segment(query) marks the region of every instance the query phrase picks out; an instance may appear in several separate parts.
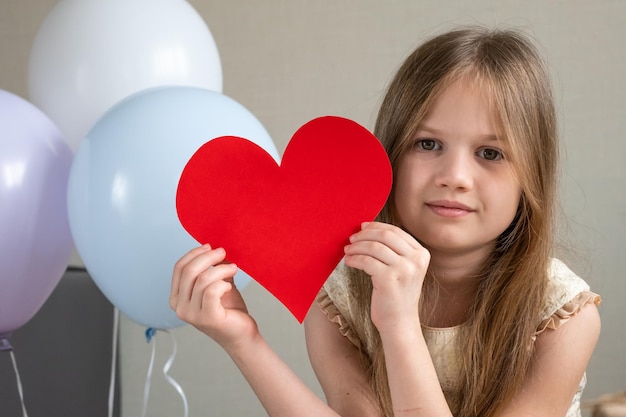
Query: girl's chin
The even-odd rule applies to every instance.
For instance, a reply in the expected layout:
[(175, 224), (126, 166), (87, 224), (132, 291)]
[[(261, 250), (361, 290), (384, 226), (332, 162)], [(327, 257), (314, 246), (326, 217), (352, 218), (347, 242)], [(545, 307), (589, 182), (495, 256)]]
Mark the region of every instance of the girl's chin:
[(457, 241), (445, 240), (434, 240), (421, 243), (432, 255), (447, 256), (464, 256), (473, 255), (482, 257), (486, 257), (492, 252), (495, 247), (495, 242), (491, 242), (486, 244), (481, 244)]

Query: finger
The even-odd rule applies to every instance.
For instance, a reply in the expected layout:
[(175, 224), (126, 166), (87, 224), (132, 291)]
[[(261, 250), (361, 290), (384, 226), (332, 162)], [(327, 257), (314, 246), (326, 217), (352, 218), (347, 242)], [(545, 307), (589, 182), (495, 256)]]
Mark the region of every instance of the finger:
[(232, 288), (232, 283), (233, 277), (237, 270), (236, 264), (220, 264), (207, 270), (198, 276), (192, 291), (190, 302), (191, 306), (198, 309), (202, 309), (203, 305), (204, 293), (217, 283), (222, 282), (228, 283), (230, 287), (228, 288)]
[(390, 265), (394, 263), (400, 255), (386, 244), (376, 240), (355, 240), (355, 242), (348, 245), (344, 248), (344, 254), (348, 257), (354, 258), (359, 257), (370, 257), (386, 265)]
[(224, 280), (221, 280), (214, 282), (205, 289), (200, 295), (200, 299), (197, 306), (205, 318), (216, 317), (218, 314), (225, 315), (227, 310), (222, 303), (222, 299), (227, 293), (231, 291), (233, 287), (231, 283)]
[(170, 295), (170, 303), (172, 299), (178, 296), (179, 292), (180, 279), (184, 268), (189, 262), (190, 260), (195, 258), (201, 253), (211, 249), (210, 245), (207, 244), (200, 246), (193, 249), (188, 252), (182, 257), (177, 261), (173, 268)]
[[(230, 284), (225, 281), (218, 280), (208, 285), (201, 291), (194, 292), (193, 301), (186, 303), (180, 303), (175, 310), (177, 316), (182, 320), (195, 326), (202, 326), (209, 325), (220, 316), (215, 316), (221, 311), (223, 316), (225, 310), (221, 304), (221, 297), (230, 289)], [(208, 300), (203, 303), (202, 300), (205, 296)]]
[(198, 253), (195, 257), (190, 260), (182, 269), (179, 287), (178, 298), (185, 301), (189, 301), (191, 298), (193, 288), (199, 275), (223, 261), (225, 257), (225, 252), (223, 248), (219, 248)]
[[(364, 224), (362, 230), (349, 238), (352, 244), (345, 246), (346, 265), (360, 269), (372, 276), (379, 275), (386, 275), (392, 272), (405, 276), (412, 276), (418, 271), (426, 270), (429, 260), (428, 251), (424, 248), (410, 235), (396, 226), (377, 222)], [(386, 268), (392, 267), (393, 271)]]
[(377, 225), (369, 225), (359, 232), (356, 233), (349, 238), (352, 244), (360, 242), (378, 242), (389, 248), (397, 254), (402, 255), (407, 255), (413, 251), (421, 249), (421, 245), (411, 236), (402, 230), (395, 226), (380, 223)]
[(363, 229), (367, 229), (374, 230), (378, 229), (381, 230), (387, 230), (392, 232), (405, 241), (410, 246), (415, 249), (419, 249), (422, 247), (416, 238), (402, 228), (391, 224), (380, 222), (372, 222), (364, 224)]
[(386, 272), (389, 268), (389, 266), (378, 259), (374, 257), (367, 255), (355, 254), (357, 255), (350, 255), (346, 256), (344, 260), (346, 265), (353, 268), (358, 269), (363, 271), (370, 276), (382, 276), (387, 275)]

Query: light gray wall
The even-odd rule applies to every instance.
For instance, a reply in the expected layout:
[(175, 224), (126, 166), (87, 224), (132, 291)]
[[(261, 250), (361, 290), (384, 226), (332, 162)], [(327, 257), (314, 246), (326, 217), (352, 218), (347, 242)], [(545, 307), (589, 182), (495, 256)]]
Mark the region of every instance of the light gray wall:
[[(623, 139), (626, 111), (626, 49), (626, 2), (615, 0), (492, 1), (428, 1), (424, 0), (362, 1), (190, 0), (209, 25), (221, 54), (224, 76), (224, 93), (248, 107), (266, 127), (281, 152), (294, 131), (305, 122), (317, 116), (331, 114), (351, 118), (371, 129), (383, 89), (400, 62), (424, 37), (459, 24), (481, 24), (519, 27), (534, 35), (542, 46), (553, 74), (564, 147), (563, 170), (563, 236), (573, 267), (605, 298), (601, 310), (604, 330), (588, 371), (589, 382), (585, 398), (626, 389), (626, 320), (624, 268), (626, 186), (626, 146)], [(191, 416), (250, 416), (265, 415), (250, 389), (226, 356), (214, 343), (188, 326), (170, 331), (178, 343), (178, 354), (170, 373), (181, 385), (188, 398)], [(0, 87), (27, 98), (26, 73), (30, 44), (41, 22), (56, 0), (0, 0)], [(321, 395), (305, 352), (302, 329), (287, 311), (254, 282), (243, 293), (269, 342), (303, 379)], [(140, 415), (145, 376), (152, 346), (146, 344), (141, 327), (123, 317), (121, 325), (122, 411), (125, 417)], [(153, 376), (149, 416), (182, 415), (182, 404), (177, 393), (159, 373), (172, 348), (167, 333), (157, 334), (157, 367)]]

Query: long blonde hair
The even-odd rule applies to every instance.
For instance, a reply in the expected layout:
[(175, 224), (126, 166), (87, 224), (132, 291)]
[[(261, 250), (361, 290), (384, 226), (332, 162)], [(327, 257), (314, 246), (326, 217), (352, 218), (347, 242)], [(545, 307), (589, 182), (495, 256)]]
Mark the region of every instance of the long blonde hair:
[[(461, 400), (458, 410), (452, 410), (456, 416), (494, 416), (521, 387), (532, 359), (534, 334), (541, 319), (549, 261), (553, 249), (554, 217), (556, 203), (558, 147), (554, 106), (548, 73), (537, 50), (525, 36), (515, 30), (491, 30), (480, 27), (466, 27), (442, 34), (425, 42), (407, 58), (396, 74), (381, 105), (374, 132), (386, 149), (395, 171), (399, 159), (409, 147), (410, 141), (434, 101), (445, 88), (456, 81), (473, 82), (487, 92), (504, 133), (504, 139), (511, 151), (509, 156), (522, 189), (521, 199), (514, 221), (498, 239), (495, 249), (480, 271), (480, 284), (463, 333), (463, 351), (459, 353), (462, 361)], [(349, 270), (350, 290), (355, 316), (352, 324), (356, 333), (363, 340), (372, 335), (369, 345), (374, 347), (365, 355), (370, 371), (370, 381), (378, 397), (382, 415), (393, 415), (381, 339), (370, 319), (371, 281), (362, 271)], [(382, 221), (400, 226), (395, 209), (393, 192), (378, 219)], [(435, 281), (430, 271), (426, 277), (422, 297), (436, 297)]]

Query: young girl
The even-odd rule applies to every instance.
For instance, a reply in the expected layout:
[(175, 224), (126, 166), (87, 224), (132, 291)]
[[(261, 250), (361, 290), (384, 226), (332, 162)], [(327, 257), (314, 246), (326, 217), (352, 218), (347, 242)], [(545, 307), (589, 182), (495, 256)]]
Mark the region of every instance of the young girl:
[(585, 383), (584, 373), (599, 335), (598, 296), (560, 261), (552, 259), (558, 152), (555, 114), (548, 73), (533, 45), (518, 32), (465, 27), (430, 39), (407, 58), (392, 82), (380, 110), (374, 133), (385, 146), (394, 170), (394, 186), (388, 202), (376, 221), (364, 224), (345, 248), (345, 258), (324, 286), (304, 323), (310, 360), (326, 396), (327, 404), (315, 396), (268, 347), (231, 280), (238, 267), (222, 262), (228, 257), (223, 249), (203, 246), (188, 252), (174, 267), (171, 305), (178, 315), (217, 341), (234, 360), (271, 416), (579, 416), (579, 398)]

